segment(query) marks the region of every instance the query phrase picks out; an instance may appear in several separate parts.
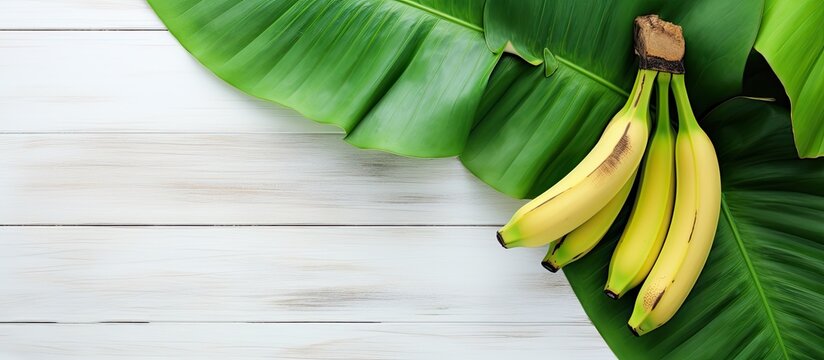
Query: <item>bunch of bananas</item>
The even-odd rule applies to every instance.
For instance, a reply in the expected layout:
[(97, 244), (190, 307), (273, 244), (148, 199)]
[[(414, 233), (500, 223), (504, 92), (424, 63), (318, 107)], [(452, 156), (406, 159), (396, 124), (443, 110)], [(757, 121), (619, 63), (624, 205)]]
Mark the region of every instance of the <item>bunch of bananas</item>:
[[(721, 187), (718, 161), (711, 141), (698, 124), (690, 106), (683, 74), (674, 74), (641, 68), (638, 73), (627, 103), (612, 119), (595, 147), (570, 173), (544, 193), (522, 207), (496, 235), (504, 248), (550, 246), (542, 265), (553, 273), (584, 256), (597, 245), (612, 225), (628, 198), (640, 167), (639, 184), (631, 214), (612, 257), (604, 291), (609, 298), (618, 299), (643, 282), (628, 324), (633, 334), (640, 336), (661, 326), (673, 317), (693, 287), (706, 261), (714, 238), (720, 210)], [(651, 140), (649, 106), (656, 76), (657, 80), (657, 121)], [(678, 117), (677, 135), (671, 126), (669, 108), (670, 88), (674, 94)]]

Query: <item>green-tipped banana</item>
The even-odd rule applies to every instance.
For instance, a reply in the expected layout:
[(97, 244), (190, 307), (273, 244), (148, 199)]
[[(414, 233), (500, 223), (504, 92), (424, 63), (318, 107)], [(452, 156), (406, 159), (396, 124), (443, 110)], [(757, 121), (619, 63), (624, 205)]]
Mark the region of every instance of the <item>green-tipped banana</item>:
[(588, 253), (598, 244), (605, 235), (617, 217), (626, 201), (635, 181), (635, 174), (630, 179), (607, 205), (582, 225), (568, 234), (562, 239), (552, 245), (542, 263), (545, 268), (552, 272), (556, 272), (563, 267), (570, 263), (574, 262)]
[(636, 300), (633, 312), (628, 324), (633, 333), (640, 336), (661, 326), (673, 317), (693, 287), (707, 259), (714, 237), (719, 216), (721, 195), (720, 174), (715, 150), (710, 140), (697, 123), (690, 107), (683, 75), (673, 75), (673, 86), (679, 118), (679, 129), (676, 142), (676, 195), (672, 222), (660, 254), (648, 277), (645, 281)]
[(671, 74), (661, 73), (658, 78), (658, 118), (655, 132), (649, 146), (642, 170), (639, 188), (634, 206), (627, 225), (620, 239), (611, 259), (608, 278), (605, 288), (607, 296), (616, 299), (637, 286), (647, 277), (659, 254), (670, 226), (675, 194), (675, 137), (669, 121), (669, 93)]
[(575, 169), (547, 191), (518, 210), (511, 219), (498, 233), (499, 242), (506, 248), (523, 246), (532, 247), (542, 246), (562, 237), (581, 225), (603, 208), (621, 189), (636, 171), (641, 161), (646, 148), (648, 137), (648, 108), (650, 95), (657, 72), (649, 70), (639, 70), (633, 89), (626, 105), (610, 122), (601, 138), (593, 149)]

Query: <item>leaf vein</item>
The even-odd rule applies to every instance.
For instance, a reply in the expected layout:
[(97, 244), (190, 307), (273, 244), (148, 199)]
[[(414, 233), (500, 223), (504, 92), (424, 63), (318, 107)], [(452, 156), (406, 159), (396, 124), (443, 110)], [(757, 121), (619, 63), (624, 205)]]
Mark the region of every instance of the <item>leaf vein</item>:
[(411, 0), (395, 0), (395, 1), (420, 10), (440, 18), (451, 22), (475, 31), (480, 32), (485, 31), (481, 27), (459, 18), (453, 16), (433, 8), (422, 5)]
[(722, 194), (721, 204), (724, 215), (731, 229), (739, 249), (746, 264), (749, 273), (757, 290), (771, 326), (777, 338), (778, 344), (781, 349), (785, 359), (789, 359), (788, 351), (782, 337), (773, 312), (756, 272), (751, 260), (744, 245), (743, 240), (737, 225), (734, 220), (726, 199), (726, 195)]

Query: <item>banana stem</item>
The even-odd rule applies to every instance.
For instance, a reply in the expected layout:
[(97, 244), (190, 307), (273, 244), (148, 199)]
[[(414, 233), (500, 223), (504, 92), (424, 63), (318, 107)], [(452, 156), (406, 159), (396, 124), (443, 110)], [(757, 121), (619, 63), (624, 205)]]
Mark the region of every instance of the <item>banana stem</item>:
[(674, 74), (672, 77), (672, 87), (676, 104), (679, 121), (679, 129), (689, 129), (697, 126), (697, 121), (691, 107), (686, 88), (684, 76), (683, 74)]
[(669, 137), (672, 131), (670, 124), (669, 99), (670, 83), (672, 76), (670, 73), (663, 73), (663, 72), (658, 75), (657, 83), (658, 87), (658, 114), (656, 128), (656, 136)]
[(650, 99), (655, 78), (659, 71), (640, 69), (636, 78), (636, 80), (625, 108), (628, 114), (635, 118), (648, 118)]

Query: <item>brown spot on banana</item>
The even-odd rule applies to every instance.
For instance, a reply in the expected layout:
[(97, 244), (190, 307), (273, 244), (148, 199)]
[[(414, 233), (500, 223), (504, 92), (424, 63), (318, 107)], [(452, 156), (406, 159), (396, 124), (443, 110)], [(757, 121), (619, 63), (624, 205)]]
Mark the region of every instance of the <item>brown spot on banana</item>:
[(694, 232), (697, 222), (697, 210), (695, 211), (693, 215), (693, 221), (691, 229), (687, 242), (690, 243), (693, 237)]
[[(587, 175), (587, 179), (595, 174), (608, 175), (612, 173), (626, 154), (632, 147), (627, 134), (632, 123), (628, 123), (621, 137), (611, 153), (597, 168)], [(527, 213), (531, 212), (550, 202), (557, 197), (565, 193), (570, 189), (566, 189), (531, 209)]]
[(564, 242), (566, 238), (567, 237), (562, 237), (564, 238), (561, 238), (553, 249), (551, 253), (551, 255), (554, 255)]
[(596, 174), (608, 176), (614, 172), (624, 157), (632, 147), (627, 134), (631, 123), (627, 124), (624, 132), (613, 150), (607, 158), (591, 173), (586, 177), (590, 177)]
[(659, 293), (653, 302), (650, 311), (654, 310), (659, 303), (664, 294), (666, 290), (666, 288)]
[(661, 299), (662, 294), (666, 291), (667, 287), (662, 284), (661, 281), (663, 279), (658, 279), (652, 283), (649, 289), (644, 292), (643, 295), (638, 296), (643, 296), (643, 300), (644, 308), (651, 312)]
[(643, 93), (646, 78), (644, 75), (641, 79), (641, 83), (639, 86), (637, 94), (638, 94), (634, 102), (633, 107), (633, 108), (637, 108), (639, 102)]

